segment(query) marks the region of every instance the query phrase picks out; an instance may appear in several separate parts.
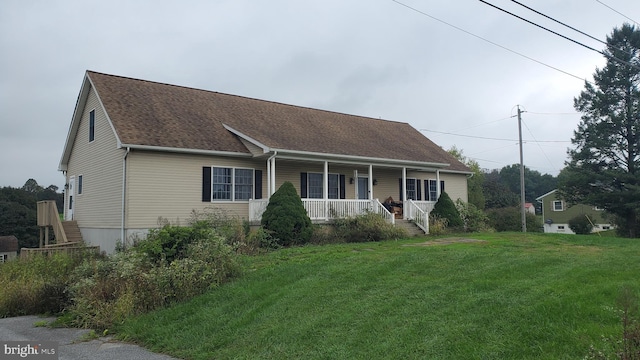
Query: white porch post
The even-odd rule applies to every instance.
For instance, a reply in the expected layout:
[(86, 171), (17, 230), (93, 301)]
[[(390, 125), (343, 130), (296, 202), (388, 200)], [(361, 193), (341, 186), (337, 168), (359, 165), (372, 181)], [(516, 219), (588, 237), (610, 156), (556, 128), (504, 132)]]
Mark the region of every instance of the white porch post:
[(355, 199), (359, 199), (359, 192), (360, 190), (358, 184), (358, 173), (357, 169), (355, 169), (353, 174), (353, 178), (355, 182), (354, 184), (355, 194)]
[(370, 163), (369, 168), (368, 180), (369, 186), (369, 197), (368, 195), (369, 200), (373, 200), (373, 177), (372, 166)]
[(402, 167), (402, 197), (401, 201), (403, 202), (403, 219), (407, 220), (406, 219), (407, 215), (407, 211), (405, 211), (404, 204), (406, 202), (407, 198), (407, 194), (406, 183), (407, 185), (406, 178), (406, 167)]
[(328, 161), (324, 161), (323, 184), (324, 182), (323, 188), (324, 210), (325, 220), (328, 220), (328, 167)]
[(275, 193), (276, 189), (275, 181), (276, 177), (276, 161), (275, 156), (271, 161), (271, 178), (270, 183), (271, 187), (270, 192), (270, 196), (274, 194), (272, 193)]
[(436, 188), (436, 192), (437, 196), (436, 197), (436, 202), (439, 198), (441, 194), (440, 176), (440, 170), (436, 170), (436, 181), (437, 185)]
[(270, 198), (271, 196), (271, 159), (268, 159), (266, 163), (267, 177), (267, 197)]

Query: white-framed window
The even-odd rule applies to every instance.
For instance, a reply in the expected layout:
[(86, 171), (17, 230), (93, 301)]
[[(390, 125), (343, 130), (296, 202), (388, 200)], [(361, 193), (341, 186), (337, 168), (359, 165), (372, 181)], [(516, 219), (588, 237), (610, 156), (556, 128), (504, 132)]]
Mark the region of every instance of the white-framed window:
[(242, 168), (218, 167), (212, 167), (212, 178), (211, 183), (212, 189), (211, 196), (213, 201), (246, 201), (252, 198), (254, 182), (254, 169)]
[[(323, 173), (311, 173), (310, 171), (307, 175), (307, 198), (316, 199), (321, 199), (324, 197), (323, 190), (324, 188)], [(340, 199), (340, 174), (330, 173), (328, 176), (328, 199)]]
[(609, 230), (612, 228), (609, 226), (602, 226), (602, 229), (605, 230)]
[(0, 263), (4, 263), (8, 260), (8, 256), (7, 254), (3, 254), (1, 255), (0, 256)]
[[(434, 202), (438, 200), (438, 195), (437, 188), (438, 184), (437, 180), (433, 179), (428, 179), (430, 180), (425, 180), (425, 192), (426, 190), (425, 200), (430, 201), (434, 201)], [(445, 190), (445, 184), (444, 180), (440, 180), (440, 193), (444, 192)]]
[(417, 179), (413, 178), (407, 178), (406, 181), (406, 193), (407, 199), (416, 200), (418, 200), (417, 191)]
[(561, 200), (555, 200), (554, 202), (553, 200), (552, 207), (553, 211), (564, 211), (564, 202)]
[(565, 226), (563, 225), (558, 225), (557, 228), (559, 232), (564, 232), (565, 230)]

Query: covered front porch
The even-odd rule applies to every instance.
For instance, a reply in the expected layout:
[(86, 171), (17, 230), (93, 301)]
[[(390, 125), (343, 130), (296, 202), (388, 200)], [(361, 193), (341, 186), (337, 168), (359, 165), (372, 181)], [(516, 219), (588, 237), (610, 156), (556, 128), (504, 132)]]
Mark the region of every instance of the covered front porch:
[(352, 217), (368, 213), (380, 214), (388, 223), (395, 224), (396, 219), (408, 220), (415, 224), (425, 233), (429, 232), (429, 214), (442, 190), (440, 175), (440, 170), (448, 166), (448, 164), (369, 158), (339, 155), (324, 155), (304, 153), (281, 153), (277, 151), (267, 155), (266, 164), (266, 199), (249, 199), (249, 222), (259, 222), (268, 204), (270, 197), (283, 182), (288, 181), (293, 183), (311, 220), (315, 222), (325, 222), (340, 218)]

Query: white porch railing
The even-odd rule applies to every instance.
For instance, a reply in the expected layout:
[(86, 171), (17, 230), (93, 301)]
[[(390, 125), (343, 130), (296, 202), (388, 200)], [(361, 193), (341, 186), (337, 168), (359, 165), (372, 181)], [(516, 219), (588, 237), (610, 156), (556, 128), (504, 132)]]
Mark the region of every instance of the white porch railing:
[[(381, 214), (387, 222), (394, 223), (395, 221), (394, 215), (387, 210), (377, 199), (370, 200), (340, 199), (332, 199), (328, 200), (320, 199), (302, 199), (303, 204), (311, 220), (325, 220), (350, 217), (364, 214), (367, 212), (372, 212)], [(260, 221), (263, 213), (266, 209), (268, 202), (267, 198), (259, 200), (253, 200), (249, 201), (249, 221)]]
[[(429, 233), (429, 212), (422, 209), (429, 207), (427, 202), (421, 202), (419, 203), (412, 200), (407, 200), (403, 208), (404, 214), (406, 219), (414, 221), (416, 225), (420, 228), (427, 234)], [(434, 207), (431, 205), (431, 209)]]

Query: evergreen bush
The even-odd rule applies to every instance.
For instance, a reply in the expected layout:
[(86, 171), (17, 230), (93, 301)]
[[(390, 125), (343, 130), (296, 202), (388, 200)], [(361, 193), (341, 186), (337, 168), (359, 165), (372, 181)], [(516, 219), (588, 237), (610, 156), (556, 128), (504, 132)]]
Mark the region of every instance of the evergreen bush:
[(292, 183), (286, 181), (271, 197), (265, 211), (262, 216), (261, 223), (264, 228), (269, 231), (278, 244), (282, 246), (288, 246), (307, 243), (310, 239), (313, 233), (313, 226), (301, 200)]
[(569, 228), (576, 234), (589, 234), (593, 231), (593, 226), (585, 214), (580, 215), (576, 216), (569, 220), (568, 223)]
[(449, 196), (446, 192), (442, 192), (440, 196), (433, 209), (432, 214), (437, 217), (447, 219), (449, 227), (455, 227), (453, 228), (463, 227), (464, 224), (457, 209), (455, 205)]

